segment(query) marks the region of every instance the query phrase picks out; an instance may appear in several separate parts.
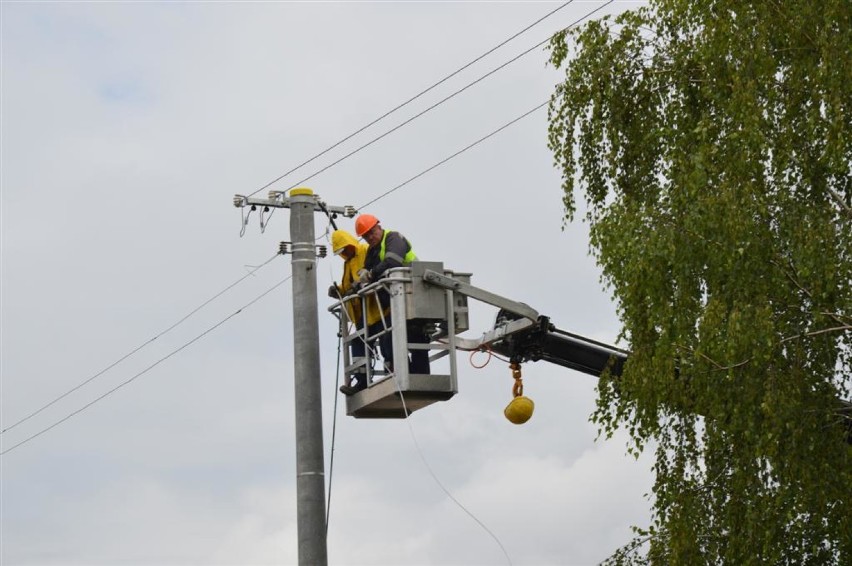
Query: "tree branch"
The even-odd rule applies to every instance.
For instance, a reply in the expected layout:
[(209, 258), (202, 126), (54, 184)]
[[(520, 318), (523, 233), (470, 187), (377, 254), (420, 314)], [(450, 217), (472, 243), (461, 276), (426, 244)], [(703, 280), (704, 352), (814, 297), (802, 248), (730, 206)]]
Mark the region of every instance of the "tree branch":
[(792, 336), (782, 339), (780, 343), (784, 343), (795, 339), (813, 336), (836, 331), (845, 331), (852, 330), (852, 326), (848, 325), (841, 325), (843, 326), (834, 327), (806, 333), (798, 335)]
[(841, 195), (833, 189), (829, 187), (828, 189), (829, 193), (838, 204), (841, 208), (848, 215), (852, 218), (852, 208), (849, 207), (843, 199)]
[[(786, 268), (777, 261), (771, 259), (771, 263), (780, 269), (789, 280), (813, 302), (813, 294), (801, 284)], [(824, 312), (820, 314), (824, 314), (841, 326), (849, 326), (839, 316), (832, 313)], [(791, 265), (791, 269), (796, 270)]]

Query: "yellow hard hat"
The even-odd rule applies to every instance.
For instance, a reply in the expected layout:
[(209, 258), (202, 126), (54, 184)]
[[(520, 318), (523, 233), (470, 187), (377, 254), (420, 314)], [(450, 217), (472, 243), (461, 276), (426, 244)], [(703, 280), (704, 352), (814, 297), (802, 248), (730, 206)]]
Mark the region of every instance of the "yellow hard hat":
[(357, 247), (358, 241), (352, 234), (344, 230), (335, 230), (331, 235), (332, 250), (335, 255), (340, 255), (347, 246)]
[(532, 400), (522, 395), (514, 398), (507, 406), (504, 410), (504, 414), (508, 420), (514, 424), (522, 424), (528, 421), (532, 416), (534, 409), (534, 404)]

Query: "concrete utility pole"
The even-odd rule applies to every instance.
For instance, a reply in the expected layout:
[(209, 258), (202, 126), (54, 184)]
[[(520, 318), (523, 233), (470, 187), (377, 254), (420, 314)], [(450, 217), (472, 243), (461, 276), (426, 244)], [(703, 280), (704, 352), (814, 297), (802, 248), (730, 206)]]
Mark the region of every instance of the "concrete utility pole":
[[(285, 198), (283, 192), (271, 191), (268, 199), (254, 199), (236, 194), (233, 204), (238, 207), (251, 206), (253, 211), (259, 205), (267, 212), (269, 207), (290, 208), (290, 233), (292, 249), (292, 269), (296, 447), (298, 554), (299, 564), (306, 566), (327, 566), (326, 511), (319, 342), (316, 261), (318, 255), (315, 237), (314, 211), (341, 213), (349, 217), (354, 216), (355, 208), (326, 206), (309, 188), (299, 188), (290, 190), (290, 198)], [(287, 243), (282, 241), (280, 249), (283, 253), (289, 252)], [(323, 247), (320, 257), (326, 255)]]
[(327, 565), (325, 513), (325, 488), (319, 344), (314, 213), (315, 197), (310, 189), (294, 189), (291, 193), (290, 235), (293, 247), (292, 258), (293, 322), (295, 395), (295, 425), (297, 456), (297, 506), (299, 563), (307, 565)]

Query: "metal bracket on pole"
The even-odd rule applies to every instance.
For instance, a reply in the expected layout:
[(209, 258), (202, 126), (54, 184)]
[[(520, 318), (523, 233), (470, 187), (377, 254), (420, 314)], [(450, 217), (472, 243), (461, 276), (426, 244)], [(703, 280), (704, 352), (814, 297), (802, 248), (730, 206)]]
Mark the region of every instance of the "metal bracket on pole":
[[(270, 191), (266, 199), (262, 198), (250, 197), (238, 194), (234, 196), (233, 201), (234, 207), (241, 208), (248, 206), (260, 206), (278, 208), (291, 208), (292, 199), (285, 196), (286, 191)], [(348, 218), (353, 218), (358, 212), (352, 205), (338, 206), (330, 205), (319, 199), (319, 195), (313, 195), (314, 201), (314, 210), (318, 212), (324, 212), (327, 210), (329, 213), (340, 214)]]
[[(278, 253), (282, 255), (291, 254), (293, 253), (293, 243), (285, 241), (281, 241), (279, 244), (279, 249)], [(316, 257), (321, 258), (327, 257), (327, 246), (323, 245), (316, 245)]]

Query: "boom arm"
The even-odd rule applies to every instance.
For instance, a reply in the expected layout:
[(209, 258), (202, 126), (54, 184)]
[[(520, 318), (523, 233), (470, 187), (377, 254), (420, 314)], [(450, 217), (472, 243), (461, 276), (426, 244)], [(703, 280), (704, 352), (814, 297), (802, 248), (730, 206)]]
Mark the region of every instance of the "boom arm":
[[(607, 369), (615, 376), (621, 376), (629, 352), (582, 336), (558, 329), (548, 319), (524, 303), (516, 302), (431, 270), (426, 270), (423, 277), (424, 282), (457, 292), (500, 308), (494, 328), (477, 339), (456, 338), (458, 347), (469, 350), (488, 349), (509, 358), (513, 362), (519, 362), (543, 360), (598, 377)], [(837, 411), (846, 430), (846, 442), (852, 446), (852, 403), (843, 399), (837, 399)]]
[(492, 305), (500, 307), (494, 329), (485, 333), (477, 340), (458, 338), (458, 345), (465, 349), (473, 350), (486, 348), (505, 356), (516, 362), (543, 360), (598, 377), (608, 368), (613, 375), (620, 375), (628, 353), (618, 348), (558, 329), (544, 316), (525, 304), (511, 300), (431, 270), (426, 270), (423, 276), (424, 282), (451, 290)]

